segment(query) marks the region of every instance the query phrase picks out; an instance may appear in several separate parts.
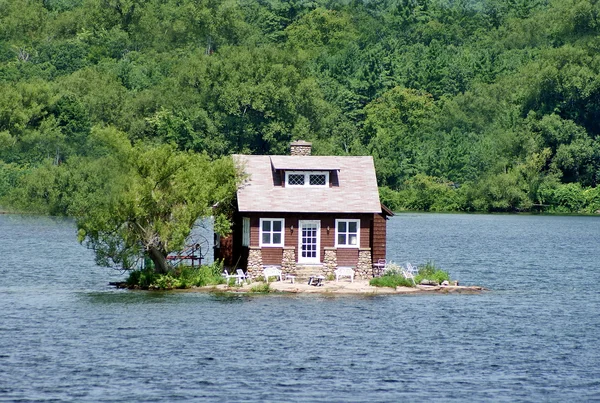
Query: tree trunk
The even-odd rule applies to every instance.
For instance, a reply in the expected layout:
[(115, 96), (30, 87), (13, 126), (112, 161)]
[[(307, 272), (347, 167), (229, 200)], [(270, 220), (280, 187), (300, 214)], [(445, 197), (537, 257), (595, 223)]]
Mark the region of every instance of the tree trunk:
[(163, 274), (167, 273), (169, 269), (166, 258), (166, 255), (161, 252), (160, 250), (153, 246), (148, 249), (149, 258), (150, 257), (154, 264), (155, 272), (159, 274)]

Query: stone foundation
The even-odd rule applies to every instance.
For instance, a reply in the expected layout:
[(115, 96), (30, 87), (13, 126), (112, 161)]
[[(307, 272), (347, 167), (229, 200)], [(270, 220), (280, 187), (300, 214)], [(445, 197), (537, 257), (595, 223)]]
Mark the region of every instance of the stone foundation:
[[(295, 247), (284, 247), (281, 265), (282, 274), (286, 275), (303, 276), (315, 274), (322, 275), (326, 277), (334, 276), (334, 271), (338, 268), (337, 255), (337, 249), (333, 247), (324, 247), (323, 265), (305, 265), (299, 268), (296, 262), (296, 258)], [(369, 279), (373, 277), (372, 257), (370, 248), (360, 248), (359, 251), (357, 264), (355, 268), (355, 278), (360, 279)], [(247, 270), (248, 274), (253, 278), (259, 278), (263, 273), (262, 251), (259, 247), (249, 246), (249, 252)]]
[(249, 252), (247, 268), (247, 273), (253, 278), (257, 278), (261, 276), (263, 272), (262, 263), (262, 252), (260, 247), (256, 247), (250, 246), (249, 248)]
[(359, 253), (357, 266), (355, 272), (355, 277), (361, 279), (368, 279), (373, 278), (373, 268), (372, 263), (371, 248), (360, 248)]
[(336, 248), (332, 247), (324, 247), (323, 268), (323, 274), (326, 278), (330, 275), (334, 275), (334, 270), (336, 270), (338, 265), (337, 264), (337, 252)]
[(281, 267), (282, 273), (286, 275), (296, 275), (297, 269), (295, 251), (295, 247), (283, 247), (283, 253)]

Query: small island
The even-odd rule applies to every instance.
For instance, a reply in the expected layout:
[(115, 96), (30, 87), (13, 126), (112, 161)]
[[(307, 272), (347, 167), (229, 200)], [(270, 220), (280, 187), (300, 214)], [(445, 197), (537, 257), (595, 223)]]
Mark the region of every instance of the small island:
[(487, 290), (483, 287), (459, 285), (457, 280), (451, 280), (448, 272), (440, 269), (430, 262), (419, 267), (403, 267), (392, 262), (388, 263), (385, 271), (370, 279), (355, 278), (352, 270), (343, 270), (329, 277), (315, 275), (308, 278), (282, 274), (279, 270), (271, 268), (265, 270), (264, 275), (252, 278), (242, 271), (238, 274), (231, 274), (218, 263), (198, 267), (182, 266), (167, 274), (158, 274), (151, 269), (132, 271), (125, 282), (110, 283), (115, 287), (138, 290), (161, 291), (170, 290), (188, 292), (205, 292), (263, 294), (269, 293), (351, 295), (420, 294), (440, 293), (444, 294), (455, 293), (477, 293)]

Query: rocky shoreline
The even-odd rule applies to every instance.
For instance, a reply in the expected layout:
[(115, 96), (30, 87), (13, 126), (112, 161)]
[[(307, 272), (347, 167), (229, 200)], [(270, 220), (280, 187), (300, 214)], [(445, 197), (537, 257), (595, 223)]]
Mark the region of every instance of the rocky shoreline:
[[(398, 287), (394, 288), (386, 287), (377, 287), (371, 286), (367, 280), (355, 280), (353, 283), (348, 280), (339, 282), (331, 281), (325, 281), (322, 286), (313, 286), (309, 285), (305, 282), (275, 281), (270, 283), (269, 292), (274, 293), (305, 294), (322, 294), (333, 295), (337, 294), (374, 295), (407, 294), (430, 294), (434, 293), (443, 294), (475, 294), (487, 290), (483, 287), (479, 286), (434, 286), (418, 285), (415, 287)], [(214, 292), (237, 293), (253, 293), (253, 288), (265, 284), (258, 282), (248, 284), (245, 283), (240, 286), (229, 286), (225, 284), (215, 285), (200, 287), (195, 287), (176, 291), (183, 292)], [(126, 283), (110, 283), (118, 288), (127, 288)]]

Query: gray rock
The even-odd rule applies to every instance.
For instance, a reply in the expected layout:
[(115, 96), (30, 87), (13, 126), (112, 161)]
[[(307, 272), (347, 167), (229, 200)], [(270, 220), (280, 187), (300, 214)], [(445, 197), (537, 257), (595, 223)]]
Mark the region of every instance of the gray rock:
[(422, 281), (421, 279), (420, 285), (434, 286), (438, 286), (439, 284), (433, 280), (423, 279)]

